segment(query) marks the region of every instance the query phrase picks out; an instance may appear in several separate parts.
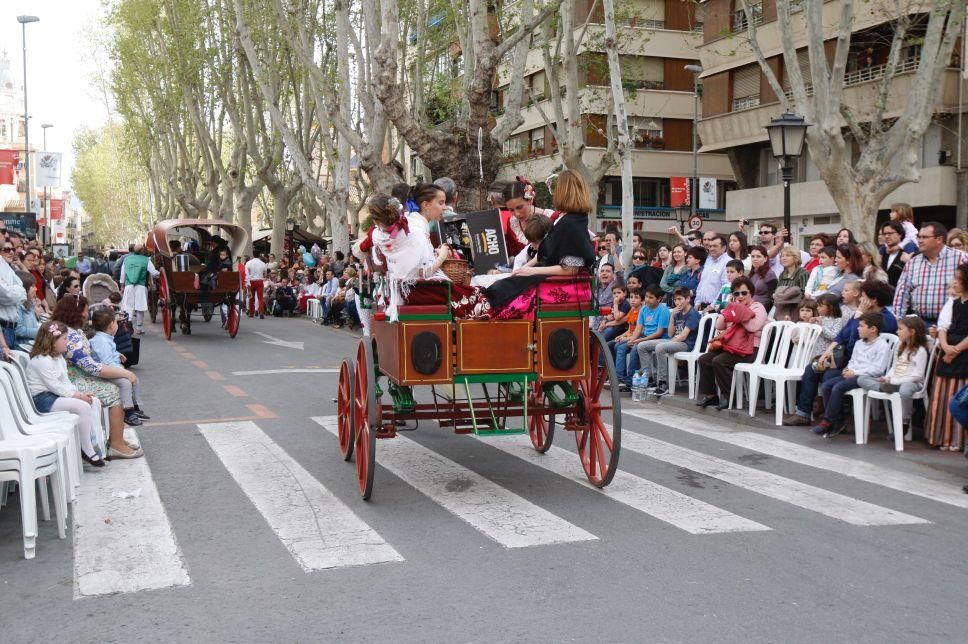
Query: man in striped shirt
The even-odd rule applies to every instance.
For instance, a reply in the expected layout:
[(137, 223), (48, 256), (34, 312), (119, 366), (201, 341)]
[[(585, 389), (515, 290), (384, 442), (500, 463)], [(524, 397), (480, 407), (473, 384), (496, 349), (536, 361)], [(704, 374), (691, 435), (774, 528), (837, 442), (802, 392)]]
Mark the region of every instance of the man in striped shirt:
[(920, 253), (907, 262), (897, 283), (893, 306), (895, 315), (899, 317), (912, 312), (922, 318), (929, 327), (935, 324), (942, 307), (948, 296), (948, 288), (953, 280), (956, 266), (968, 261), (968, 254), (946, 246), (947, 228), (938, 222), (926, 222), (921, 228), (918, 234), (918, 242)]

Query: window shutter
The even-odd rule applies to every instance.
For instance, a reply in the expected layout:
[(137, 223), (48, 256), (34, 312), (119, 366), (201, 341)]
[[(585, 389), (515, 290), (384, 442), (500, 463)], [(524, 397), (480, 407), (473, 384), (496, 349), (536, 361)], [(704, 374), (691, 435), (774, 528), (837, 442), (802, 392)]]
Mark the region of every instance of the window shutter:
[(755, 96), (759, 96), (760, 92), (760, 80), (761, 72), (758, 65), (749, 65), (738, 69), (734, 72), (733, 83), (733, 99)]

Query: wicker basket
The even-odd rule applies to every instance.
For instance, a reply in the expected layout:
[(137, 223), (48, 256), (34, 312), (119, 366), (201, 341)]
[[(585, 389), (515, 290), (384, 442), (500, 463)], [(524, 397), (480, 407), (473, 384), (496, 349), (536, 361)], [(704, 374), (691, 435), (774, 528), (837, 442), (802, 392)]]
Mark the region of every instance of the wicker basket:
[(473, 273), (467, 260), (449, 259), (444, 261), (442, 268), (443, 271), (453, 283), (465, 286), (470, 286)]

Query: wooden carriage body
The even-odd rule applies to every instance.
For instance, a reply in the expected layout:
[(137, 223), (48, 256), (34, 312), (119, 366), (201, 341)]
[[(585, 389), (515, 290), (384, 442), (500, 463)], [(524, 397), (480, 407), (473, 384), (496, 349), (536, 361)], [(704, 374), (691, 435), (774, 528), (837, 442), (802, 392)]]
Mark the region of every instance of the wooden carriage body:
[[(590, 319), (600, 313), (592, 298), (593, 286), (585, 300), (544, 303), (537, 297), (533, 319), (483, 320), (454, 320), (449, 304), (399, 306), (398, 321), (390, 322), (382, 311), (376, 311), (371, 322), (371, 336), (363, 336), (355, 360), (346, 359), (341, 367), (338, 390), (339, 444), (346, 461), (356, 455), (358, 482), (364, 500), (372, 492), (376, 438), (392, 438), (400, 431), (416, 429), (422, 419), (456, 431), (484, 436), (528, 434), (535, 449), (542, 453), (551, 448), (556, 425), (575, 435), (580, 460), (590, 482), (599, 487), (609, 484), (617, 468), (621, 430), (621, 413), (617, 387), (607, 391), (606, 382), (615, 382), (614, 363), (602, 336), (590, 328)], [(548, 281), (585, 282), (592, 286), (589, 277), (552, 279)], [(414, 388), (430, 388), (430, 397), (414, 397)]]

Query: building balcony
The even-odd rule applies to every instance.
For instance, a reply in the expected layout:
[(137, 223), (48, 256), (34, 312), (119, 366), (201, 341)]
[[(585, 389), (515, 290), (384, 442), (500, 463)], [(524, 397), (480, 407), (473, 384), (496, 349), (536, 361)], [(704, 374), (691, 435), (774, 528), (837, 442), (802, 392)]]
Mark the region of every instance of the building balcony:
[[(663, 151), (651, 149), (635, 149), (632, 154), (633, 175), (639, 177), (649, 177), (660, 178), (692, 176), (693, 161), (691, 152), (671, 151)], [(557, 151), (552, 154), (529, 154), (517, 155), (504, 161), (499, 172), (499, 178), (512, 178), (516, 175), (522, 174), (531, 177), (543, 178), (561, 170), (563, 166), (560, 156)], [(723, 154), (709, 154), (698, 156), (699, 176), (733, 181), (733, 173), (727, 156)], [(585, 163), (592, 167), (598, 164), (606, 151), (602, 148), (586, 147), (584, 155)], [(616, 162), (609, 171), (617, 174), (620, 169)]]
[[(621, 37), (617, 40), (619, 54), (624, 55), (649, 56), (695, 60), (697, 49), (703, 40), (700, 32), (642, 28), (623, 28)], [(585, 39), (577, 54), (587, 51), (604, 52), (605, 33), (604, 26), (590, 25)]]
[[(957, 199), (957, 179), (955, 168), (950, 166), (938, 166), (922, 169), (920, 182), (904, 184), (882, 201), (880, 208), (887, 209), (892, 203), (901, 202), (909, 203), (914, 207), (939, 206), (955, 206)], [(734, 190), (726, 193), (726, 216), (728, 220), (749, 219), (776, 219), (783, 211), (783, 190), (781, 185), (740, 190)], [(791, 214), (795, 217), (826, 216), (837, 216), (839, 211), (823, 181), (810, 181), (791, 184)]]
[[(658, 88), (654, 84), (647, 87), (634, 87), (630, 84), (625, 93), (627, 114), (631, 117), (647, 117), (692, 120), (694, 116), (694, 98), (692, 92), (675, 91)], [(606, 112), (611, 94), (611, 88), (603, 86), (588, 86), (580, 90), (579, 99), (579, 109), (582, 114), (602, 114)], [(523, 124), (514, 133), (525, 132), (546, 125), (538, 105), (527, 103), (522, 109)], [(550, 98), (539, 101), (540, 107), (549, 119), (554, 119), (554, 112)], [(493, 112), (497, 115), (503, 114), (503, 109), (498, 109)]]
[[(758, 97), (751, 97), (750, 105), (736, 106), (734, 111), (704, 118), (699, 123), (700, 138), (704, 142), (700, 152), (722, 151), (732, 147), (768, 141), (765, 126), (782, 112), (780, 102), (761, 104)], [(880, 79), (884, 72), (876, 66), (851, 73), (847, 79), (849, 85), (843, 90), (843, 102), (851, 106), (857, 119), (862, 122), (868, 118), (875, 103)], [(914, 71), (906, 69), (893, 79), (884, 118), (891, 119), (900, 115), (912, 90)], [(939, 90), (934, 113), (952, 113), (958, 110), (958, 85), (960, 78), (959, 69), (949, 68), (944, 73)], [(795, 104), (792, 109), (797, 112)]]

